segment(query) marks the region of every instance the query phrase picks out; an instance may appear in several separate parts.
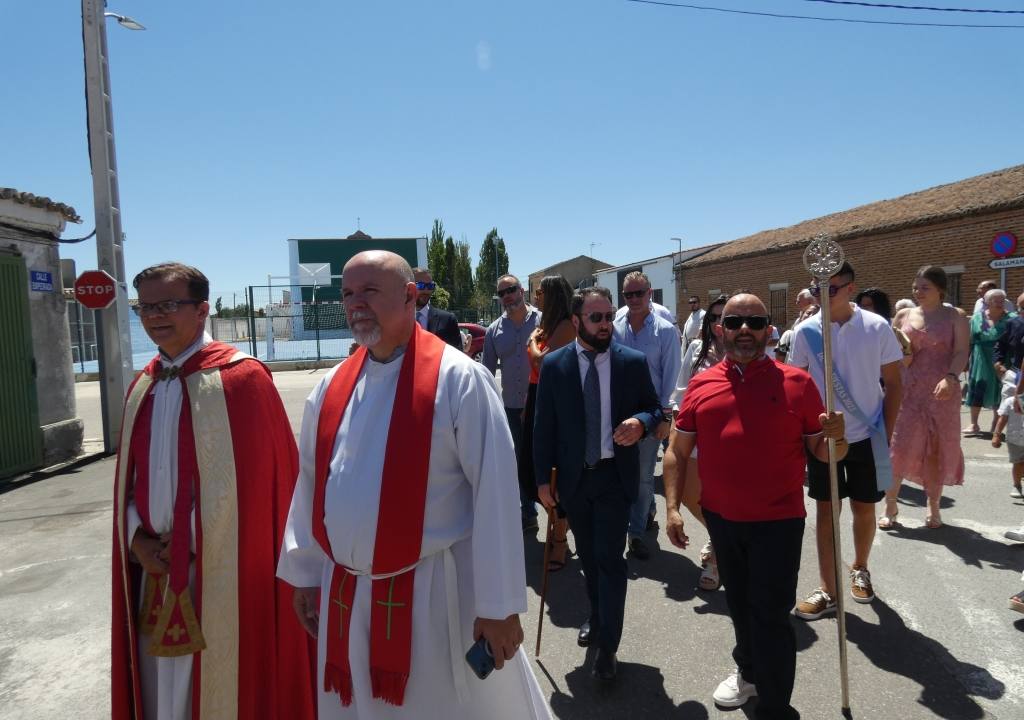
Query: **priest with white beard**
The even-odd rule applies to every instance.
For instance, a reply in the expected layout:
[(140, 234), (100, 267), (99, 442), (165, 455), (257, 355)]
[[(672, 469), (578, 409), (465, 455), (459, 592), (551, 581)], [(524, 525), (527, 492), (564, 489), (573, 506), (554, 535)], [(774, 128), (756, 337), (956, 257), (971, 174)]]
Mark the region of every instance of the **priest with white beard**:
[[(520, 645), (524, 637), (517, 614), (528, 609), (514, 450), (503, 407), (492, 377), (483, 367), (419, 327), (415, 320), (417, 290), (410, 265), (395, 253), (370, 250), (354, 256), (343, 269), (342, 292), (349, 323), (360, 349), (326, 376), (307, 400), (300, 438), (300, 471), (288, 518), (278, 576), (294, 587), (294, 605), (300, 621), (318, 641), (319, 718), (438, 718), (550, 718), (549, 709)], [(496, 671), (482, 681), (472, 673), (465, 659), (466, 651), (482, 636), (493, 654)]]

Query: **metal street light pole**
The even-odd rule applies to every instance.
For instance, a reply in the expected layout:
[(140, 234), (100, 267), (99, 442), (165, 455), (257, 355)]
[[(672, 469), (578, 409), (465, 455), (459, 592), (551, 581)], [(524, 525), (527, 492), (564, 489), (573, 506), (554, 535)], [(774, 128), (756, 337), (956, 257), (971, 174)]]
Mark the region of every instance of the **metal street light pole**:
[[(82, 0), (82, 12), (89, 150), (93, 181), (98, 268), (107, 272), (117, 283), (118, 291), (115, 304), (96, 313), (104, 449), (108, 453), (114, 453), (118, 448), (124, 398), (133, 374), (123, 240), (111, 101), (104, 0)], [(141, 25), (123, 16), (111, 14), (123, 26), (132, 29), (144, 29)]]

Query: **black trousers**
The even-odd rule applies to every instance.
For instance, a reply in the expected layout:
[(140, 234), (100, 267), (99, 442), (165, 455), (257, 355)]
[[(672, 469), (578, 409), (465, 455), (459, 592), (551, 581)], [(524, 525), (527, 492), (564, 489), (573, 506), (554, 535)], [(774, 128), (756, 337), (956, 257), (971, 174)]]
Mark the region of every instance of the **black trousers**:
[(801, 716), (790, 704), (796, 669), (796, 641), (790, 613), (795, 603), (804, 524), (804, 518), (755, 522), (733, 522), (705, 509), (703, 512), (714, 549), (736, 638), (733, 657), (745, 681), (756, 684), (759, 699), (755, 712), (757, 720), (796, 720)]
[(579, 487), (573, 497), (562, 501), (576, 544), (576, 549), (582, 565), (591, 608), (590, 617), (592, 637), (596, 639), (596, 646), (606, 652), (616, 652), (622, 635), (627, 582), (627, 565), (624, 554), (631, 503), (624, 492), (614, 461), (604, 461), (595, 470), (584, 470)]

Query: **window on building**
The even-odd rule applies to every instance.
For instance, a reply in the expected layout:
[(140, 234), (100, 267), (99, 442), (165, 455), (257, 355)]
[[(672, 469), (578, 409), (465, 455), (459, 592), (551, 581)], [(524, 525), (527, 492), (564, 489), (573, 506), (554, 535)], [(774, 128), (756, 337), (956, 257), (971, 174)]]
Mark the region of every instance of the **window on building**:
[(652, 301), (659, 304), (663, 304), (663, 289), (652, 289)]
[(785, 327), (788, 323), (787, 313), (788, 307), (787, 297), (788, 289), (788, 284), (784, 283), (769, 284), (770, 297), (769, 306), (769, 311), (772, 323), (777, 327)]
[(962, 276), (965, 270), (965, 265), (953, 265), (941, 267), (947, 276), (947, 289), (944, 301), (956, 307), (960, 307), (961, 301)]

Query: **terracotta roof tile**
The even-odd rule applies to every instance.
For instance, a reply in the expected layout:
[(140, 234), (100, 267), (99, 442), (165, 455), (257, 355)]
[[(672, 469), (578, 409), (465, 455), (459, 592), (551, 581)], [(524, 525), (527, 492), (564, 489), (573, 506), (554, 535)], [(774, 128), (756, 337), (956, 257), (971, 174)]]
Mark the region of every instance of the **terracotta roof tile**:
[(83, 222), (73, 207), (53, 200), (48, 197), (35, 195), (27, 192), (21, 192), (12, 188), (0, 187), (0, 199), (10, 199), (17, 203), (60, 213), (65, 220), (76, 223)]
[(788, 227), (763, 231), (724, 244), (718, 248), (684, 263), (688, 268), (735, 258), (777, 250), (806, 243), (818, 233), (828, 232), (838, 240), (880, 232), (896, 230), (984, 213), (1024, 206), (1024, 164), (891, 199), (872, 203), (799, 223)]

